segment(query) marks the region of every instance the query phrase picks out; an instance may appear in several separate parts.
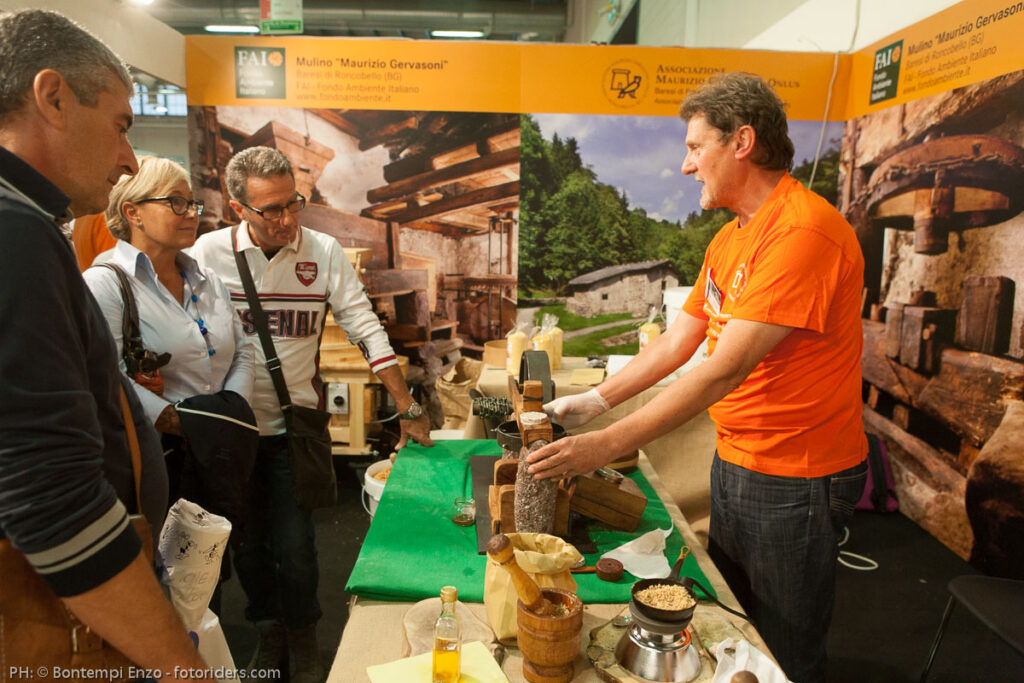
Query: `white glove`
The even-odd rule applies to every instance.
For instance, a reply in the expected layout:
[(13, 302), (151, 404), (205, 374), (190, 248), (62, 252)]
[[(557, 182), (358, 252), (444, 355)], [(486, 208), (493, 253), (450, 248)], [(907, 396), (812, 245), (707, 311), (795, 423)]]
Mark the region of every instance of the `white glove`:
[(545, 404), (543, 408), (553, 422), (561, 425), (567, 430), (584, 425), (611, 408), (595, 387), (585, 393), (564, 396)]

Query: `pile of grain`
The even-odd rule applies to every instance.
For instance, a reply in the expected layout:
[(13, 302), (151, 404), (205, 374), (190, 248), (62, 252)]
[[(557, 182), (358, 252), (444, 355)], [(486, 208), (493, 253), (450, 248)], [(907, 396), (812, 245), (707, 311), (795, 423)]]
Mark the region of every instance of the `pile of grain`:
[(386, 482), (388, 478), (391, 471), (391, 467), (387, 467), (373, 474), (372, 477), (377, 480)]
[(696, 602), (692, 595), (683, 586), (668, 584), (658, 584), (639, 591), (634, 597), (644, 604), (657, 609), (676, 611), (688, 609), (695, 606)]

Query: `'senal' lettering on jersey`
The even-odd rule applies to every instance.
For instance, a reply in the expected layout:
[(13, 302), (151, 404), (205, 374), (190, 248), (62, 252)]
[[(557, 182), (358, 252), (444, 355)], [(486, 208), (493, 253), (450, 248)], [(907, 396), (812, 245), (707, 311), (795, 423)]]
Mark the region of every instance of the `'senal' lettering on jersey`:
[[(271, 336), (282, 338), (301, 338), (319, 335), (318, 326), (320, 311), (315, 311), (296, 309), (264, 309), (268, 328)], [(249, 309), (238, 311), (242, 323), (244, 332), (248, 335), (256, 335), (256, 328), (252, 313)]]

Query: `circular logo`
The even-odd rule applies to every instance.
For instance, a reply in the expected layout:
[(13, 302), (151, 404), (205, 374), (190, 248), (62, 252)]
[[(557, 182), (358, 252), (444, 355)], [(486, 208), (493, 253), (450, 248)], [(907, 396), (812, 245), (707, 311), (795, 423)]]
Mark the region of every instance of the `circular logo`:
[(606, 98), (616, 107), (625, 108), (634, 107), (644, 100), (649, 88), (649, 79), (646, 71), (642, 65), (632, 60), (624, 59), (613, 63), (605, 70), (601, 85), (602, 90)]
[(283, 63), (283, 54), (279, 51), (271, 51), (267, 57), (268, 63), (272, 66), (276, 67), (280, 67)]
[(901, 47), (902, 46), (898, 45), (892, 49), (891, 58), (892, 63), (899, 62), (901, 55)]

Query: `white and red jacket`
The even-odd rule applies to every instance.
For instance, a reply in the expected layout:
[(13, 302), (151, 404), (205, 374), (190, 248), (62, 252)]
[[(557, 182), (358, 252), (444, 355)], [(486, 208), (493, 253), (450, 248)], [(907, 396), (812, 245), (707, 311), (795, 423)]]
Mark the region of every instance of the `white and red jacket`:
[(233, 254), (231, 234), (236, 234), (238, 250), (245, 254), (293, 403), (308, 407), (323, 407), (322, 388), (318, 372), (319, 344), (328, 307), (333, 312), (336, 322), (362, 351), (374, 373), (397, 363), (397, 358), (363, 288), (339, 243), (333, 237), (302, 227), (292, 242), (282, 248), (269, 260), (250, 237), (245, 221), (238, 226), (215, 231), (201, 236), (189, 252), (202, 266), (211, 268), (227, 287), (246, 334), (252, 336), (256, 351), (255, 376), (252, 405), (262, 435), (284, 434), (285, 426), (278, 398), (268, 371)]

